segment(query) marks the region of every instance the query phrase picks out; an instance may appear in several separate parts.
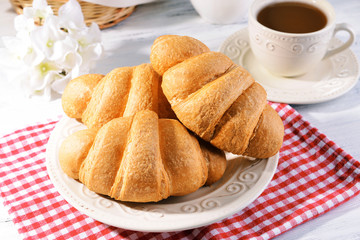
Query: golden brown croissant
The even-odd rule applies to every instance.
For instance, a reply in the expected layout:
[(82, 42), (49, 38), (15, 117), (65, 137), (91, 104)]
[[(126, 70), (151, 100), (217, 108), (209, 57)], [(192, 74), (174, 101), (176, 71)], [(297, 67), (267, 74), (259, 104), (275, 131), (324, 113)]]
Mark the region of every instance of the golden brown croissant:
[(156, 71), (163, 76), (162, 85), (163, 91), (177, 117), (185, 126), (205, 140), (225, 151), (260, 158), (266, 158), (276, 154), (282, 145), (284, 130), (283, 124), (277, 113), (267, 104), (265, 91), (262, 86), (258, 84), (244, 68), (235, 64), (224, 54), (217, 52), (212, 52), (200, 41), (188, 37), (173, 35), (169, 35), (156, 38), (151, 49), (150, 61)]
[(170, 106), (162, 92), (161, 87), (161, 77), (155, 72), (150, 64), (143, 64), (135, 67), (126, 67), (116, 68), (106, 75), (96, 74), (87, 74), (71, 80), (65, 89), (62, 98), (62, 104), (64, 112), (70, 117), (78, 119), (88, 127), (98, 129), (112, 119), (123, 116), (131, 116), (138, 111), (148, 109), (157, 112), (161, 118), (176, 118)]
[(226, 165), (225, 154), (221, 151), (210, 146), (201, 147), (195, 137), (191, 135), (181, 123), (172, 119), (159, 119), (156, 113), (149, 110), (143, 110), (130, 117), (122, 117), (114, 119), (103, 126), (98, 132), (94, 129), (81, 130), (69, 136), (62, 144), (59, 151), (59, 158), (60, 164), (65, 173), (72, 178), (78, 179), (92, 191), (109, 196), (117, 200), (139, 202), (159, 201), (168, 197), (184, 195), (195, 191), (205, 184), (211, 184), (221, 178), (225, 170)]

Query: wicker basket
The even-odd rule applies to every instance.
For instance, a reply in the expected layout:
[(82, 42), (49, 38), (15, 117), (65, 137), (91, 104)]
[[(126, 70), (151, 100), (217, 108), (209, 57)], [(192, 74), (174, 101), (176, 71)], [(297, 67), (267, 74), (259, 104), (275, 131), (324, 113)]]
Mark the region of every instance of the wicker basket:
[[(86, 24), (89, 25), (93, 22), (95, 22), (99, 25), (100, 29), (104, 29), (112, 26), (127, 18), (135, 10), (135, 6), (128, 7), (122, 8), (109, 7), (78, 0), (81, 6), (85, 21)], [(28, 7), (32, 6), (33, 0), (10, 0), (11, 3), (17, 14), (22, 14), (24, 7)], [(56, 15), (58, 14), (58, 9), (69, 0), (47, 0), (48, 5), (52, 7), (53, 10)]]

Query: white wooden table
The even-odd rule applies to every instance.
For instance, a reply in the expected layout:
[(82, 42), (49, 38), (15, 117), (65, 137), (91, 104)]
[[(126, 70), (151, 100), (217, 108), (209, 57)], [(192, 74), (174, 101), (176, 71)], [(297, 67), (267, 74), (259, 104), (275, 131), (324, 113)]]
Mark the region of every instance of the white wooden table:
[[(103, 60), (99, 62), (94, 72), (106, 73), (116, 67), (137, 65), (144, 62), (149, 62), (150, 47), (156, 37), (165, 34), (189, 35), (202, 41), (213, 50), (218, 50), (219, 46), (229, 35), (246, 26), (247, 23), (227, 25), (212, 25), (203, 21), (197, 14), (188, 0), (161, 0), (154, 3), (138, 6), (135, 11), (129, 18), (112, 28), (102, 31), (106, 54)], [(350, 92), (334, 100), (324, 103), (309, 105), (293, 105), (306, 119), (356, 159), (360, 161), (360, 82)], [(335, 209), (317, 218), (299, 226), (277, 237), (277, 240), (293, 239), (308, 240), (324, 239), (329, 240), (341, 239), (360, 240), (360, 195)], [(61, 104), (59, 99), (49, 102), (41, 102), (25, 99), (0, 78), (0, 136), (30, 124), (58, 116), (62, 114)], [(337, 22), (347, 22), (353, 25), (356, 32), (356, 43), (350, 48), (360, 60), (360, 0), (330, 0), (337, 12)], [(0, 0), (0, 36), (14, 35), (13, 19), (16, 15), (12, 9), (10, 3), (5, 0)], [(16, 239), (21, 239), (16, 230), (5, 208), (0, 203), (0, 236), (1, 240)]]

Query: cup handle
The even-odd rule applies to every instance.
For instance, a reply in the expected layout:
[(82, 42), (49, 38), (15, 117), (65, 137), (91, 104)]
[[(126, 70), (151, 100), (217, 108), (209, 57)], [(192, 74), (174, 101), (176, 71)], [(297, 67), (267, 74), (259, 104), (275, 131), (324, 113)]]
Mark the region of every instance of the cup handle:
[(346, 23), (339, 23), (341, 24), (336, 24), (333, 35), (333, 37), (335, 36), (337, 32), (341, 31), (345, 31), (346, 32), (349, 34), (349, 37), (347, 41), (338, 47), (337, 47), (334, 49), (328, 50), (323, 59), (329, 58), (330, 57), (346, 49), (351, 46), (354, 41), (355, 35), (354, 31), (350, 25)]

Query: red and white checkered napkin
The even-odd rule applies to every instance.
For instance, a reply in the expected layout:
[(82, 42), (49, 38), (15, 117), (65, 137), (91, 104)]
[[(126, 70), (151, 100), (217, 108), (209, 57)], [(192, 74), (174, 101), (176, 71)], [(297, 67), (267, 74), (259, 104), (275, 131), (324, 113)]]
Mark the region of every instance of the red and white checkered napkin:
[(48, 177), (45, 165), (45, 154), (46, 144), (56, 121), (25, 128), (3, 137), (0, 141), (0, 188), (1, 196), (19, 232), (24, 239), (67, 239), (71, 238), (78, 239), (86, 238), (95, 239), (121, 238), (154, 239), (204, 238), (220, 239), (233, 237), (233, 239), (269, 239), (322, 214), (337, 206), (360, 192), (360, 163), (347, 154), (334, 143), (307, 122), (293, 109), (289, 106), (284, 104), (271, 104), (279, 113), (285, 125), (285, 136), (277, 171), (272, 181), (260, 197), (243, 210), (226, 219), (208, 226), (186, 231), (166, 233), (149, 233), (135, 232), (106, 225), (82, 214), (64, 200), (55, 189)]

